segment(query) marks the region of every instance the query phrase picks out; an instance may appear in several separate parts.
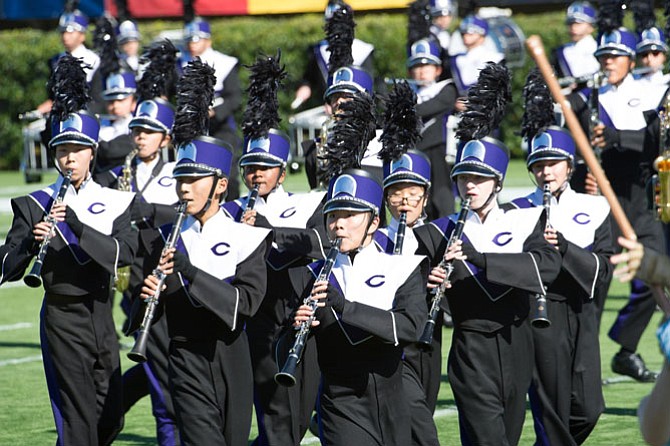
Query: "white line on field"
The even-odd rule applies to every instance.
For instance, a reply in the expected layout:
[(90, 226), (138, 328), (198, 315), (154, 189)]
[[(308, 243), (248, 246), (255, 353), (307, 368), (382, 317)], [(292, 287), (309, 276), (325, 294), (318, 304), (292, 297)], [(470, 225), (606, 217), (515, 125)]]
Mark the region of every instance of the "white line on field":
[(22, 287), (27, 289), (28, 288), (23, 281), (14, 281), (12, 282), (7, 282), (3, 284), (0, 287), (0, 291), (8, 289), (10, 289)]
[(34, 355), (36, 356), (32, 356), (20, 358), (16, 358), (4, 360), (0, 361), (0, 367), (6, 366), (9, 365), (15, 365), (25, 363), (40, 361), (42, 360), (42, 355)]
[(33, 324), (28, 322), (21, 322), (17, 323), (8, 325), (0, 325), (0, 331), (5, 331), (14, 330), (18, 329), (29, 328), (33, 326)]

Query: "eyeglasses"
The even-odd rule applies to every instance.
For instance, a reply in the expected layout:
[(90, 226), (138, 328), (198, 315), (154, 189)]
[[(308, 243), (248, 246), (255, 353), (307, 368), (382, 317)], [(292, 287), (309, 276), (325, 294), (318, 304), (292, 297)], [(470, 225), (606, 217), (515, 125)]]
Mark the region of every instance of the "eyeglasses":
[(408, 205), (413, 206), (411, 207), (417, 206), (424, 196), (423, 194), (419, 195), (404, 195), (404, 196), (399, 193), (395, 193), (387, 196), (388, 203), (392, 206), (400, 206), (406, 201)]

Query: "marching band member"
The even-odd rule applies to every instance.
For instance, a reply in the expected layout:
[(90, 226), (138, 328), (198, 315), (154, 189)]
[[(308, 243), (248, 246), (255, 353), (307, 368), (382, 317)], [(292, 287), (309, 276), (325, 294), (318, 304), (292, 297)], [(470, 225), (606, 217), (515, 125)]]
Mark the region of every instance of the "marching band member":
[(322, 379), (319, 412), (320, 437), (323, 444), (336, 445), (360, 444), (389, 445), (410, 445), (410, 422), (402, 380), (402, 347), (416, 339), (416, 334), (424, 309), (426, 263), (421, 256), (390, 256), (379, 251), (371, 239), (379, 224), (379, 210), (382, 203), (382, 189), (376, 179), (361, 169), (346, 169), (367, 145), (367, 138), (350, 134), (346, 128), (357, 126), (356, 132), (369, 125), (361, 123), (358, 113), (369, 115), (372, 109), (370, 98), (358, 96), (343, 105), (328, 146), (330, 168), (336, 173), (330, 181), (324, 212), (329, 238), (340, 239), (339, 251), (329, 279), (315, 283), (315, 277), (323, 262), (291, 270), (291, 281), (296, 300), (304, 302), (315, 301), (316, 314), (311, 305), (301, 304), (295, 316), (295, 325), (310, 324), (314, 330)]
[(282, 184), (285, 178), (290, 146), (287, 135), (277, 129), (279, 121), (276, 93), (281, 80), (285, 75), (278, 57), (260, 56), (250, 70), (249, 102), (244, 115), (243, 129), (246, 141), (245, 148), (239, 162), (247, 188), (251, 191), (249, 196), (223, 204), (223, 209), (236, 221), (273, 230), (273, 245), (267, 260), (267, 281), (269, 285), (259, 311), (247, 322), (246, 329), (249, 340), (254, 378), (255, 407), (259, 430), (255, 445), (298, 445), (308, 428), (318, 391), (319, 374), (314, 347), (308, 349), (300, 368), (299, 385), (288, 388), (277, 384), (274, 379), (279, 367), (275, 353), (276, 341), (290, 316), (287, 311), (296, 305), (286, 300), (290, 297), (285, 291), (290, 287), (288, 268), (310, 263), (311, 259), (324, 257), (323, 246), (328, 246), (322, 216), (323, 191), (297, 195), (285, 191)]
[(130, 224), (130, 206), (134, 195), (102, 187), (91, 178), (90, 170), (94, 161), (99, 128), (97, 118), (73, 107), (85, 107), (89, 98), (86, 76), (80, 61), (66, 54), (59, 60), (49, 84), (56, 100), (52, 109), (50, 149), (54, 152), (57, 167), (61, 175), (57, 182), (40, 191), (12, 200), (14, 219), (5, 242), (1, 281), (18, 280), (41, 245), (48, 246), (41, 271), (45, 293), (40, 322), (42, 354), (58, 439), (57, 445), (110, 445), (123, 426), (123, 414), (119, 347), (109, 299), (110, 276), (115, 276), (118, 268), (130, 264), (138, 243)]
[[(497, 126), (504, 113), (504, 104), (509, 98), (509, 72), (503, 65), (489, 64), (483, 69), (478, 82), (468, 93), (469, 108), (461, 120), (458, 137), (464, 143), (451, 175), (457, 182), (460, 195), (469, 198), (471, 208), (465, 220), (463, 241), (456, 242), (445, 252), (446, 245), (455, 228), (454, 217), (440, 219), (416, 229), (415, 235), (435, 266), (443, 258), (454, 266), (453, 277), (449, 278), (446, 293), (454, 323), (454, 329), (448, 365), (448, 375), (459, 412), (461, 443), (483, 445), (518, 444), (525, 417), (526, 393), (531, 381), (533, 368), (531, 327), (528, 321), (530, 293), (545, 294), (545, 284), (551, 282), (559, 273), (560, 255), (542, 236), (545, 224), (541, 208), (505, 211), (498, 207), (497, 199), (509, 160), (508, 149), (498, 141), (485, 135)], [(434, 266), (428, 279), (430, 288), (438, 287), (446, 278), (445, 270)], [(501, 92), (492, 97), (486, 92)]]
[(537, 445), (578, 445), (584, 442), (593, 429), (605, 407), (601, 383), (598, 321), (594, 298), (598, 293), (607, 293), (612, 273), (609, 257), (613, 252), (610, 222), (610, 210), (604, 197), (575, 193), (568, 184), (574, 167), (575, 144), (570, 134), (564, 129), (551, 125), (555, 120), (551, 95), (539, 71), (535, 70), (528, 77), (524, 91), (526, 106), (523, 121), (522, 135), (531, 140), (527, 166), (534, 177), (537, 189), (529, 195), (512, 201), (510, 205), (520, 208), (545, 207), (549, 215), (544, 237), (562, 254), (561, 273), (547, 289), (546, 311), (550, 326), (532, 328), (535, 345), (535, 375), (529, 394), (536, 427)]
[[(419, 246), (413, 231), (424, 223), (425, 210), (428, 200), (427, 196), (430, 185), (430, 162), (424, 154), (413, 149), (419, 137), (420, 122), (415, 109), (416, 97), (408, 83), (396, 84), (386, 103), (386, 115), (381, 140), (383, 145), (380, 156), (384, 162), (384, 202), (392, 217), (389, 225), (376, 231), (374, 235), (374, 241), (384, 253), (400, 255), (404, 254), (411, 255), (416, 254)], [(436, 428), (432, 415), (435, 409), (441, 377), (441, 323), (434, 332), (434, 348), (429, 352), (423, 352), (414, 344), (409, 344), (404, 349), (403, 362), (403, 385), (410, 411), (412, 439), (412, 445), (439, 445)], [(429, 312), (426, 304), (423, 312)]]
[[(665, 246), (661, 224), (646, 207), (645, 185), (652, 172), (653, 161), (658, 154), (659, 141), (650, 135), (658, 128), (655, 109), (659, 106), (667, 87), (635, 81), (631, 73), (635, 63), (636, 36), (625, 28), (613, 26), (610, 19), (608, 28), (601, 26), (602, 36), (595, 54), (601, 65), (601, 69), (608, 74), (608, 84), (599, 89), (597, 117), (600, 123), (593, 128), (592, 144), (596, 150), (602, 151), (602, 166), (610, 181), (614, 191), (641, 242), (648, 246)], [(641, 382), (653, 382), (656, 374), (649, 370), (636, 350), (642, 334), (653, 314), (655, 305), (651, 289), (640, 280), (634, 280), (631, 284), (631, 295), (629, 301), (619, 314), (608, 335), (622, 347), (612, 360), (612, 370), (616, 373), (630, 376)], [(568, 96), (570, 103), (585, 130), (589, 129), (593, 110), (589, 109), (591, 91)], [(578, 165), (572, 183), (578, 191), (584, 190), (583, 182), (585, 165)], [(600, 20), (604, 20), (604, 12), (617, 8), (619, 3), (601, 8)], [(587, 192), (593, 188), (587, 176)], [(597, 302), (600, 315), (603, 307), (603, 302)]]
[(637, 80), (649, 82), (663, 85), (667, 85), (669, 80), (669, 76), (663, 73), (667, 59), (668, 50), (668, 46), (665, 41), (665, 35), (662, 29), (656, 25), (656, 20), (653, 8), (653, 2), (645, 1), (631, 3), (633, 11), (638, 39), (636, 47), (636, 54), (640, 65), (639, 69), (633, 71)]
[[(251, 361), (244, 325), (260, 306), (266, 288), (265, 255), (271, 242), (270, 230), (242, 225), (226, 217), (219, 205), (225, 195), (232, 157), (231, 148), (222, 141), (205, 135), (208, 111), (200, 106), (213, 98), (214, 70), (198, 61), (193, 61), (187, 66), (178, 86), (178, 108), (173, 131), (178, 147), (178, 159), (173, 172), (180, 202), (185, 203), (187, 216), (181, 229), (166, 225), (157, 233), (143, 233), (142, 242), (148, 253), (145, 263), (145, 279), (141, 289), (135, 289), (138, 304), (156, 294), (159, 281), (156, 273), (148, 274), (156, 266), (166, 275), (165, 288), (161, 297), (170, 337), (169, 358), (169, 381), (182, 445), (225, 444), (246, 446), (251, 423), (253, 393)], [(175, 248), (164, 250), (165, 233), (178, 230), (179, 238)], [(134, 307), (135, 315), (143, 314), (142, 304)]]

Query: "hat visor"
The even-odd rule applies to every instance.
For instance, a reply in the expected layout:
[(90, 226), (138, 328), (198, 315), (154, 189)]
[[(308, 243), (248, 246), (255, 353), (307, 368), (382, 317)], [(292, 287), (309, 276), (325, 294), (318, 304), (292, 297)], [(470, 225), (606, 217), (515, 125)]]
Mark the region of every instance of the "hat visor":
[(402, 173), (398, 173), (392, 174), (385, 178), (383, 182), (383, 188), (385, 189), (390, 186), (395, 184), (402, 183), (410, 183), (429, 188), (431, 183), (424, 178), (416, 174), (409, 172), (404, 172)]
[(472, 162), (464, 161), (466, 162), (461, 162), (455, 165), (451, 173), (451, 178), (453, 179), (460, 175), (467, 175), (465, 174), (494, 178), (502, 179), (502, 175), (494, 170), (490, 167), (480, 162)]
[(421, 56), (408, 60), (407, 65), (408, 69), (418, 65), (440, 65), (443, 63), (439, 58), (427, 56)]
[(124, 99), (134, 94), (136, 90), (128, 90), (124, 91), (106, 92), (104, 90), (102, 93), (102, 98), (106, 101), (119, 100)]
[(214, 169), (208, 166), (203, 165), (195, 163), (187, 163), (175, 166), (171, 175), (175, 178), (184, 177), (203, 177), (215, 175), (222, 176), (222, 172), (218, 169)]
[(326, 100), (332, 95), (338, 93), (344, 93), (357, 94), (363, 91), (365, 91), (358, 87), (353, 84), (345, 83), (338, 83), (340, 84), (333, 85), (327, 89), (324, 95), (324, 100)]
[(325, 214), (336, 211), (365, 212), (370, 212), (377, 213), (377, 207), (368, 202), (350, 197), (337, 197), (327, 201), (323, 208), (323, 213)]
[(541, 161), (559, 161), (564, 160), (572, 162), (573, 158), (566, 152), (560, 150), (548, 148), (546, 149), (541, 149), (537, 150), (528, 156), (526, 163), (529, 169), (534, 163)]
[(285, 161), (284, 161), (277, 157), (272, 156), (268, 154), (255, 153), (251, 153), (241, 156), (239, 162), (239, 166), (242, 167), (252, 165), (264, 166), (269, 167), (281, 167), (285, 165)]
[(169, 129), (165, 126), (159, 121), (150, 118), (144, 117), (136, 117), (132, 118), (128, 125), (130, 129), (137, 127), (143, 128), (158, 132), (169, 133)]
[(603, 47), (597, 49), (593, 55), (597, 58), (607, 55), (616, 56), (622, 56), (635, 57), (635, 53), (632, 50), (615, 47)]
[(59, 145), (68, 144), (75, 144), (96, 147), (98, 142), (86, 135), (82, 133), (71, 131), (68, 132), (64, 132), (52, 138), (49, 142), (49, 147), (54, 147)]
[(636, 51), (637, 54), (642, 54), (653, 51), (660, 51), (664, 53), (668, 53), (668, 46), (664, 44), (655, 42), (653, 43), (648, 43), (637, 46)]

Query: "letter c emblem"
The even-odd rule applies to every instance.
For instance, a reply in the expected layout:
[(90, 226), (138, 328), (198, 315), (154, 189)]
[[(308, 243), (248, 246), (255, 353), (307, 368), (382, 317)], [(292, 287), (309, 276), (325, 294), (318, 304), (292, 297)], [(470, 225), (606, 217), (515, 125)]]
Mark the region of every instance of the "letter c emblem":
[(104, 203), (98, 202), (94, 202), (89, 206), (87, 210), (91, 213), (94, 214), (99, 214), (105, 211), (106, 207)]
[(229, 253), (231, 251), (227, 248), (231, 248), (229, 244), (225, 242), (221, 242), (216, 244), (211, 248), (211, 250), (215, 255), (219, 256), (223, 256)]
[(376, 288), (381, 286), (385, 284), (385, 276), (383, 275), (374, 275), (365, 281), (365, 282), (369, 287)]
[(504, 246), (511, 242), (513, 238), (511, 232), (502, 232), (493, 237), (493, 241), (496, 245), (500, 246)]

